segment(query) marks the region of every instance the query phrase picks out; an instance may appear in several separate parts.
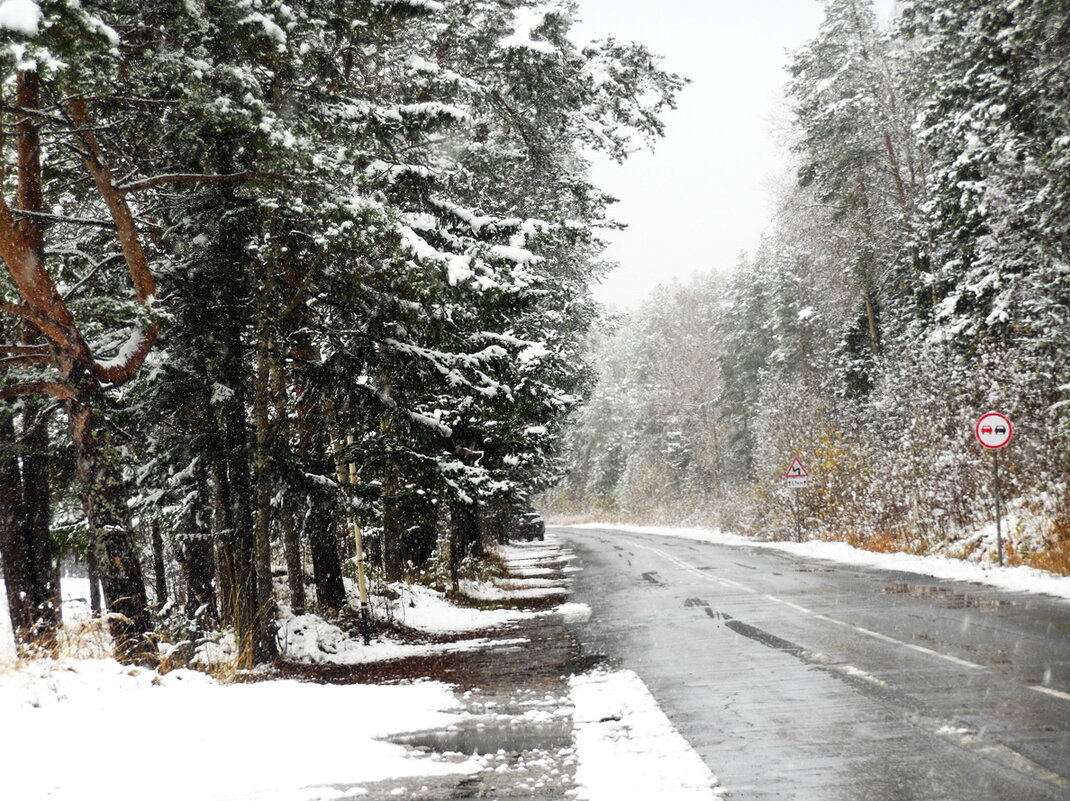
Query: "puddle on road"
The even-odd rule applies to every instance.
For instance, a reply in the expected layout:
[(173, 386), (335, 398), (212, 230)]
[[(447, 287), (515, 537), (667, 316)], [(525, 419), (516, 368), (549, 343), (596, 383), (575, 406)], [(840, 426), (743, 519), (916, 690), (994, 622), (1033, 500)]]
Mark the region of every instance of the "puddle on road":
[(390, 738), (390, 742), (442, 754), (451, 753), (484, 755), (495, 754), (500, 750), (519, 753), (538, 750), (558, 750), (572, 745), (571, 720), (563, 720), (550, 723), (514, 725), (505, 724), (489, 724), (481, 728), (467, 727), (454, 730), (442, 730), (419, 732)]
[(988, 598), (981, 598), (964, 593), (960, 593), (943, 587), (928, 585), (915, 585), (904, 582), (896, 582), (884, 588), (885, 594), (898, 594), (917, 598), (937, 601), (943, 606), (954, 609), (973, 608), (997, 608), (1016, 605), (1012, 601)]

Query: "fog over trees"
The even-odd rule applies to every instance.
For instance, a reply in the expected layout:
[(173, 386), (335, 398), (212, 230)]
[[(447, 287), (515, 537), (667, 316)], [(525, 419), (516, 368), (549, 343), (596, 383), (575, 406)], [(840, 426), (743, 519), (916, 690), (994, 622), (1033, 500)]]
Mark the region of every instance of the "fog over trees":
[[(877, 549), (936, 550), (967, 556), (985, 546), (980, 530), (992, 520), (991, 457), (974, 441), (973, 422), (990, 408), (1008, 413), (1016, 425), (1015, 440), (1003, 454), (1003, 491), (1012, 508), (1011, 558), (1070, 572), (1070, 182), (1070, 4), (1064, 1), (950, 3), (907, 0), (890, 31), (881, 30), (871, 5), (863, 0), (828, 0), (819, 33), (790, 58), (788, 93), (798, 180), (779, 196), (777, 214), (759, 247), (726, 278), (711, 276), (661, 290), (636, 311), (603, 323), (591, 341), (599, 382), (570, 439), (571, 472), (545, 501), (559, 513), (649, 521), (703, 522), (767, 536), (794, 537), (798, 513), (806, 536), (843, 539)], [(794, 497), (783, 484), (792, 455), (801, 455), (812, 477), (810, 487)]]

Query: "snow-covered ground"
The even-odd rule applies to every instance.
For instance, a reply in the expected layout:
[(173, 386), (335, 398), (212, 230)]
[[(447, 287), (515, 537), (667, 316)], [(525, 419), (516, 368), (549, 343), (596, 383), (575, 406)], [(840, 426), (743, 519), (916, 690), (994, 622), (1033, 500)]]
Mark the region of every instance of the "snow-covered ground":
[(576, 797), (585, 801), (648, 801), (655, 798), (676, 801), (707, 801), (724, 795), (717, 779), (691, 746), (674, 728), (642, 681), (631, 671), (599, 672), (573, 677), (570, 681), (570, 698), (573, 705), (573, 729), (577, 756)]
[[(473, 716), (450, 686), (430, 680), (387, 685), (326, 685), (280, 680), (233, 684), (190, 669), (164, 673), (125, 666), (106, 658), (69, 658), (32, 660), (0, 666), (0, 798), (22, 801), (138, 801), (149, 796), (156, 801), (324, 801), (357, 798), (366, 793), (365, 784), (396, 780), (417, 787), (423, 778), (501, 770), (492, 756), (436, 756), (383, 739), (415, 731), (452, 730)], [(562, 751), (576, 768), (576, 788), (569, 794), (586, 801), (664, 798), (676, 801), (706, 801), (720, 796), (715, 777), (668, 721), (640, 679), (631, 672), (600, 672), (571, 678), (569, 696), (520, 716), (518, 723), (573, 716), (574, 747)], [(368, 646), (315, 615), (292, 616), (284, 608), (280, 622), (285, 658), (300, 662), (353, 664), (440, 652), (508, 646), (527, 642), (522, 638), (474, 636), (450, 643), (412, 644), (380, 638)], [(458, 608), (430, 589), (399, 586), (393, 613), (408, 626), (428, 633), (477, 633), (538, 614), (529, 611)], [(543, 543), (502, 548), (502, 556), (512, 571), (546, 571), (560, 576), (566, 555), (552, 535)], [(563, 594), (567, 580), (538, 577), (469, 585), (469, 593), (519, 599)], [(65, 619), (73, 629), (88, 621), (85, 579), (64, 581)], [(591, 613), (586, 605), (565, 602), (542, 614), (560, 614), (569, 622), (588, 620)], [(6, 607), (0, 606), (0, 648), (13, 657)], [(213, 656), (226, 657), (226, 645), (219, 645)]]
[(982, 564), (936, 555), (921, 556), (902, 553), (879, 553), (856, 548), (841, 542), (810, 541), (806, 542), (765, 542), (712, 529), (663, 526), (645, 526), (610, 523), (586, 523), (568, 527), (575, 528), (607, 528), (735, 546), (780, 550), (800, 556), (860, 566), (926, 575), (937, 578), (981, 583), (1002, 589), (1023, 592), (1040, 593), (1070, 599), (1070, 578), (1023, 566), (1003, 567), (993, 564)]
[[(61, 580), (62, 604), (62, 614), (71, 632), (76, 631), (89, 620), (89, 581), (84, 578), (64, 576)], [(0, 576), (0, 669), (15, 660), (15, 648), (7, 602), (6, 588), (3, 578)], [(82, 649), (82, 656), (103, 655), (88, 638), (80, 638), (79, 643)]]
[(164, 675), (122, 666), (111, 660), (73, 660), (61, 663), (37, 661), (0, 674), (0, 748), (5, 766), (0, 772), (0, 798), (24, 801), (43, 799), (80, 801), (258, 799), (301, 801), (356, 797), (362, 783), (396, 778), (479, 771), (478, 763), (446, 763), (379, 739), (395, 733), (452, 726), (461, 718), (460, 705), (448, 685), (430, 682), (401, 685), (323, 685), (285, 681), (227, 685), (194, 671), (180, 670)]

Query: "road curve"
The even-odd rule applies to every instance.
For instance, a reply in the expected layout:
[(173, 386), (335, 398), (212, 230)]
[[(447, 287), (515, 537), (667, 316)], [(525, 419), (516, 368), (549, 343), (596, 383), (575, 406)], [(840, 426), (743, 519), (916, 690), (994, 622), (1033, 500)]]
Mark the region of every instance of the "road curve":
[(573, 629), (584, 649), (640, 674), (677, 727), (737, 801), (791, 800), (796, 801), (1021, 801), (1070, 799), (1070, 602), (1042, 596), (1005, 592), (972, 584), (806, 559), (778, 551), (712, 544), (612, 529), (550, 528), (573, 548), (584, 570), (575, 574), (572, 598), (593, 608), (592, 620)]

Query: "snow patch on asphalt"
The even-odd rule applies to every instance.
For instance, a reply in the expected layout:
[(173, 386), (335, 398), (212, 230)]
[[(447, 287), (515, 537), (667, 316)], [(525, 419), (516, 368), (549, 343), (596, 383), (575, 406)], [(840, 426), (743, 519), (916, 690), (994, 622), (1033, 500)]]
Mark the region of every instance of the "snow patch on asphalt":
[(601, 523), (590, 523), (566, 527), (580, 529), (615, 529), (623, 531), (693, 540), (731, 546), (778, 550), (802, 557), (826, 560), (850, 565), (925, 575), (941, 579), (972, 582), (1012, 591), (1046, 594), (1070, 600), (1070, 578), (1025, 566), (1003, 567), (973, 563), (938, 555), (921, 556), (903, 553), (879, 553), (856, 548), (841, 542), (812, 541), (808, 542), (765, 542), (712, 529)]
[(573, 676), (570, 681), (577, 760), (575, 797), (584, 801), (648, 801), (652, 799), (672, 799), (676, 801), (708, 801), (722, 797), (725, 792), (704, 762), (672, 725), (640, 678), (630, 670)]

